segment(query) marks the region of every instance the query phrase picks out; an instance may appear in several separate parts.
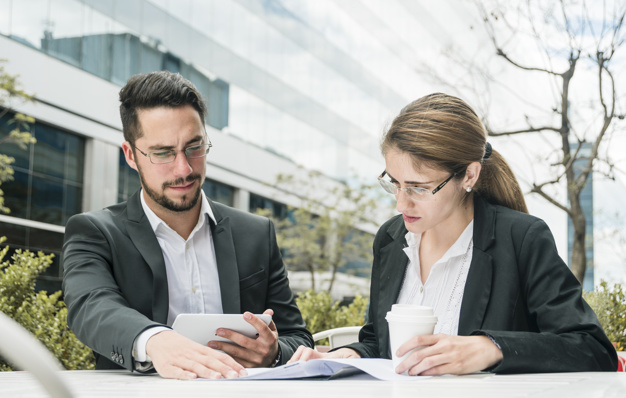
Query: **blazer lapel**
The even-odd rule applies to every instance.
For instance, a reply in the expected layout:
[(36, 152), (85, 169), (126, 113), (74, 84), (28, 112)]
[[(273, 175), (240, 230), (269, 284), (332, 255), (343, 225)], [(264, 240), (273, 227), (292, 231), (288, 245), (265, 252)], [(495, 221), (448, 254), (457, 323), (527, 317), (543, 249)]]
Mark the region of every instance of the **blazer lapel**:
[(493, 269), (493, 257), (486, 251), (495, 241), (495, 209), (477, 194), (474, 201), (475, 210), (474, 215), (474, 245), (471, 264), (466, 283), (461, 307), (458, 331), (459, 335), (468, 335), (473, 331), (481, 328), (491, 293)]
[(222, 217), (213, 205), (209, 200), (218, 224), (214, 224), (212, 220), (210, 221), (212, 229), (212, 237), (215, 251), (219, 280), (223, 311), (225, 314), (232, 313), (240, 313), (240, 301), (239, 278), (236, 254), (232, 234), (229, 217)]
[[(389, 228), (388, 233), (392, 239), (389, 244), (381, 248), (380, 253), (381, 263), (381, 270), (379, 284), (378, 307), (377, 316), (379, 325), (387, 325), (385, 317), (387, 312), (391, 310), (391, 306), (396, 303), (403, 282), (406, 269), (408, 262), (408, 258), (402, 249), (406, 246), (405, 236), (407, 232), (404, 226), (403, 220), (399, 218), (399, 223)], [(382, 327), (377, 332), (379, 335), (379, 350), (389, 350), (389, 333), (387, 327)], [(381, 351), (381, 355), (387, 356), (387, 352)]]
[(169, 302), (167, 277), (164, 259), (161, 248), (141, 205), (140, 199), (141, 189), (131, 197), (127, 203), (127, 220), (125, 220), (125, 225), (129, 236), (134, 245), (144, 259), (147, 265), (151, 268), (153, 277), (153, 320), (157, 322), (166, 323), (168, 315)]

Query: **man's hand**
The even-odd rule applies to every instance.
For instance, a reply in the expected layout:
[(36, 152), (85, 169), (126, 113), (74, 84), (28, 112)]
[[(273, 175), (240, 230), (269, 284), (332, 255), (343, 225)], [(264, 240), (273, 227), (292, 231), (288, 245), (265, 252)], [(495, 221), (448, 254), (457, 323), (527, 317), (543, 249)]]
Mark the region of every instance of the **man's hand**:
[[(270, 322), (269, 326), (263, 321), (250, 312), (245, 312), (243, 315), (245, 320), (253, 326), (254, 326), (258, 333), (258, 337), (254, 339), (234, 331), (227, 329), (218, 329), (217, 334), (221, 337), (231, 340), (234, 344), (228, 342), (210, 341), (208, 345), (211, 348), (221, 350), (229, 355), (240, 364), (247, 368), (258, 367), (268, 367), (272, 365), (278, 354), (278, 333), (275, 325), (273, 321)], [(273, 310), (269, 309), (263, 313), (273, 315)]]
[(321, 353), (315, 350), (308, 347), (303, 346), (299, 346), (298, 348), (291, 358), (287, 363), (292, 363), (298, 361), (307, 361), (312, 359), (323, 358), (360, 358), (360, 355), (355, 351), (349, 348), (341, 348), (337, 350), (331, 352)]
[(146, 346), (146, 354), (150, 357), (157, 372), (164, 378), (193, 379), (198, 377), (205, 378), (234, 378), (247, 375), (247, 371), (230, 356), (197, 343), (173, 331), (168, 330), (156, 334), (148, 339)]
[(408, 375), (422, 375), (463, 374), (477, 372), (494, 365), (501, 361), (503, 357), (500, 349), (486, 336), (453, 336), (441, 334), (435, 335), (425, 335), (415, 336), (397, 349), (397, 355), (401, 356), (418, 347), (425, 347), (413, 352), (396, 368), (396, 372), (401, 374), (408, 370)]

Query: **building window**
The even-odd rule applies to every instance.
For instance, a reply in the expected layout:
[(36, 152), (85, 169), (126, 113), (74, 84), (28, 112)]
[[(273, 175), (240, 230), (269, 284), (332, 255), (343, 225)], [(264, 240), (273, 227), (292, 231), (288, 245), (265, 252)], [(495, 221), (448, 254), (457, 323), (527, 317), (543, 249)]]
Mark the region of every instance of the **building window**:
[(179, 73), (187, 78), (198, 88), (208, 105), (208, 112), (205, 120), (207, 124), (220, 130), (228, 126), (229, 100), (229, 84), (218, 78), (211, 79), (192, 65), (186, 63), (174, 54), (161, 48), (158, 43), (130, 32), (120, 33), (107, 33), (80, 35), (69, 37), (55, 38), (50, 32), (45, 31), (41, 40), (41, 50), (51, 56), (69, 63), (97, 76), (119, 85), (125, 85), (127, 80), (136, 73), (143, 73), (161, 70), (168, 70), (174, 73)]
[(202, 187), (207, 197), (216, 202), (224, 204), (231, 207), (234, 205), (234, 188), (216, 181), (208, 179), (206, 179)]
[(138, 173), (127, 164), (123, 151), (119, 150), (119, 162), (118, 185), (118, 203), (125, 201), (137, 191), (141, 186)]
[[(82, 211), (84, 148), (85, 143), (83, 138), (51, 126), (38, 122), (31, 128), (37, 143), (23, 150), (16, 145), (3, 145), (0, 152), (15, 158), (13, 180), (4, 182), (1, 187), (4, 193), (5, 205), (11, 210), (8, 216), (51, 224), (49, 228), (37, 228), (29, 226), (5, 222), (0, 222), (1, 235), (7, 237), (5, 244), (11, 247), (4, 260), (8, 260), (17, 249), (54, 254), (53, 262), (47, 270), (37, 278), (37, 289), (52, 292), (61, 290), (62, 272), (62, 251), (63, 237), (62, 228), (70, 217)], [(8, 121), (14, 116), (8, 113), (0, 121), (0, 139), (6, 136), (13, 127)]]
[(289, 215), (287, 206), (286, 205), (258, 195), (251, 193), (250, 196), (249, 207), (249, 211), (252, 213), (256, 212), (257, 209), (268, 209), (272, 211), (272, 216), (277, 219), (284, 219)]
[[(14, 145), (3, 145), (2, 153), (15, 158), (13, 180), (2, 184), (6, 206), (11, 210), (10, 216), (63, 226), (65, 225), (69, 217), (82, 211), (84, 149), (84, 138), (75, 135), (45, 124), (37, 122), (32, 129), (33, 134), (37, 141), (36, 145), (29, 145), (25, 151)], [(0, 138), (5, 137), (13, 126), (7, 123), (14, 116), (7, 114), (0, 121)]]

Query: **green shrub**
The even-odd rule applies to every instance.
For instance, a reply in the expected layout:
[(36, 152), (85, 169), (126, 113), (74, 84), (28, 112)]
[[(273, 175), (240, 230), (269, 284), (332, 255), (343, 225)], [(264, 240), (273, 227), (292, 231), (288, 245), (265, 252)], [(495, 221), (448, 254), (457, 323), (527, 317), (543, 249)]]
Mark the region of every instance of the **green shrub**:
[[(330, 329), (348, 326), (362, 326), (365, 322), (365, 315), (367, 308), (368, 301), (367, 299), (357, 295), (351, 304), (343, 307), (339, 301), (333, 302), (331, 295), (327, 291), (315, 292), (310, 289), (298, 295), (296, 299), (297, 304), (301, 312), (308, 329), (312, 334)], [(318, 342), (318, 344), (324, 344), (327, 339)]]
[(611, 342), (615, 343), (617, 350), (622, 351), (626, 345), (626, 294), (623, 290), (621, 284), (616, 284), (611, 288), (609, 288), (607, 282), (602, 280), (599, 286), (595, 291), (584, 293), (583, 297), (595, 312), (598, 318), (600, 323)]
[[(6, 246), (0, 251), (0, 310), (25, 328), (44, 344), (47, 348), (61, 363), (67, 370), (84, 369), (93, 369), (95, 364), (92, 351), (81, 343), (67, 326), (67, 308), (61, 298), (61, 291), (48, 295), (46, 291), (35, 292), (35, 278), (52, 264), (53, 254), (46, 255), (40, 251), (37, 255), (28, 251), (16, 250), (10, 261), (3, 261), (10, 247)], [(10, 365), (0, 360), (0, 370), (12, 370)], [(0, 243), (4, 242), (6, 238), (0, 236)]]

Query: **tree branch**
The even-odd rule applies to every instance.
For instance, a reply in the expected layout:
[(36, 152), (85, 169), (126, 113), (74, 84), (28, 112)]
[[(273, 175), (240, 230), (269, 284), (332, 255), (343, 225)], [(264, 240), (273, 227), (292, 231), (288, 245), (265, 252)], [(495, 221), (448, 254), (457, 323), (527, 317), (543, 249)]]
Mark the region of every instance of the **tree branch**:
[(494, 45), (496, 45), (496, 54), (504, 59), (514, 66), (520, 69), (528, 71), (537, 71), (542, 72), (556, 76), (560, 76), (562, 74), (547, 69), (535, 67), (530, 67), (524, 66), (514, 61), (494, 42)]
[[(538, 194), (553, 205), (567, 213), (572, 218), (572, 214), (570, 209), (554, 199), (543, 191), (541, 187), (534, 184), (533, 185), (533, 189), (532, 187), (531, 192)], [(541, 186), (548, 184), (546, 183)]]
[[(576, 179), (576, 185), (582, 188), (589, 175), (593, 170), (593, 161), (597, 158), (599, 147), (615, 115), (615, 99), (616, 95), (615, 84), (613, 76), (606, 64), (607, 61), (603, 57), (601, 52), (598, 52), (599, 80), (598, 86), (600, 101), (602, 105), (604, 112), (603, 124), (596, 138), (586, 165)], [(611, 90), (611, 100), (612, 102), (609, 110), (605, 102), (602, 86), (602, 78), (603, 72), (606, 73), (609, 78)]]
[(520, 134), (526, 133), (537, 132), (547, 131), (551, 131), (559, 133), (562, 131), (557, 128), (549, 126), (544, 126), (542, 127), (531, 127), (526, 129), (510, 131), (502, 132), (496, 132), (489, 130), (487, 131), (489, 136), (504, 136)]

